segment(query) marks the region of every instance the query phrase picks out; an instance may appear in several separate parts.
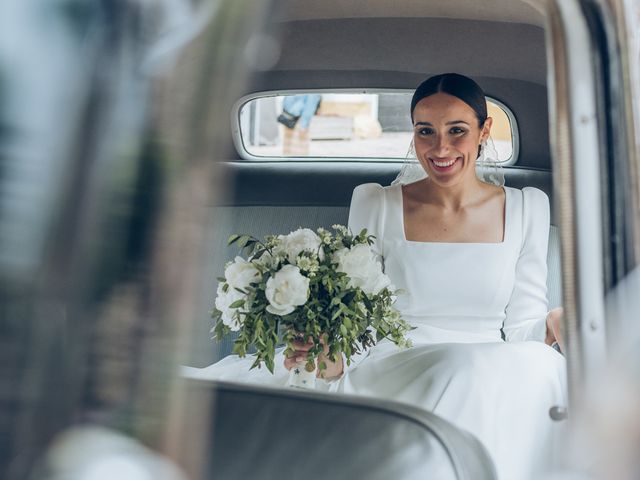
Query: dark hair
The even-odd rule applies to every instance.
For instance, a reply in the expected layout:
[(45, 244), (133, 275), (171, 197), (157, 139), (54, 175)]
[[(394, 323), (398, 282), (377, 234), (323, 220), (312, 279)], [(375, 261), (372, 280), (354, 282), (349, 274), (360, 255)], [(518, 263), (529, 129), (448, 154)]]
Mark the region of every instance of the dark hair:
[(413, 113), (416, 106), (419, 101), (433, 94), (442, 92), (456, 97), (464, 102), (474, 110), (479, 121), (481, 128), (488, 116), (485, 94), (479, 85), (473, 80), (468, 77), (454, 73), (446, 73), (431, 77), (424, 81), (416, 88), (411, 101), (411, 117), (413, 122)]

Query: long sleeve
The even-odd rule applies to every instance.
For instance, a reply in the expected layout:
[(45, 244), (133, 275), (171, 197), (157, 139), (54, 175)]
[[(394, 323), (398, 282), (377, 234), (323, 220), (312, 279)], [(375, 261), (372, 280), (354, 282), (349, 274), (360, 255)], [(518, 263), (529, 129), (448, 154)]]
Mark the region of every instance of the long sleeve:
[(506, 316), (503, 327), (503, 331), (507, 341), (516, 341), (531, 340), (544, 341), (546, 334), (546, 319), (548, 308), (546, 280), (547, 276), (547, 255), (550, 218), (549, 200), (545, 193), (535, 188), (527, 187), (522, 190), (522, 216), (523, 238), (521, 250), (516, 266), (515, 279), (513, 291), (506, 309)]
[(368, 183), (357, 186), (353, 191), (349, 213), (348, 226), (353, 234), (358, 234), (365, 227), (369, 234), (375, 235), (376, 239), (375, 244), (375, 249), (379, 255), (384, 256), (382, 239), (383, 231), (382, 224), (385, 215), (384, 190), (381, 185), (374, 183)]
[[(384, 191), (381, 185), (373, 183), (358, 185), (353, 191), (349, 213), (348, 226), (352, 233), (357, 234), (365, 227), (370, 234), (376, 235), (376, 250), (382, 255), (382, 226), (381, 222), (384, 217)], [(369, 354), (368, 350), (360, 354), (353, 355), (351, 359), (351, 364), (347, 366), (346, 361), (344, 363), (344, 372), (346, 373), (354, 368)]]

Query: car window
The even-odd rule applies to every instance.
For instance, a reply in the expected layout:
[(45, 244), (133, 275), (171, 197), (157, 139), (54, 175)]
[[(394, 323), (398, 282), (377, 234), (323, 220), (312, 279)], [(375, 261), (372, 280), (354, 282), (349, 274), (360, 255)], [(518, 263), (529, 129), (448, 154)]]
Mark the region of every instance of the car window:
[[(235, 141), (241, 157), (251, 160), (296, 159), (304, 158), (321, 159), (403, 160), (408, 154), (413, 132), (409, 112), (412, 91), (386, 91), (381, 92), (302, 92), (286, 94), (263, 94), (244, 99), (237, 104), (235, 111), (237, 118)], [(495, 99), (487, 98), (489, 114), (493, 119), (492, 136), (501, 164), (514, 164), (517, 158), (517, 130), (513, 114), (505, 106)]]

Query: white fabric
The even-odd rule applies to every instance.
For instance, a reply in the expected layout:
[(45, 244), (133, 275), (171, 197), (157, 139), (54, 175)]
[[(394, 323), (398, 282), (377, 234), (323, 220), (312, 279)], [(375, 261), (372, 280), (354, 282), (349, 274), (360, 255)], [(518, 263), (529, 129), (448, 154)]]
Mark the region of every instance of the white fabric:
[[(382, 187), (376, 184), (365, 184), (354, 189), (348, 226), (356, 233), (365, 228), (377, 237), (376, 245), (384, 260), (385, 271), (397, 287), (405, 291), (395, 304), (405, 318), (416, 328), (409, 333), (415, 347), (402, 351), (387, 341), (383, 341), (352, 362), (340, 379), (320, 383), (320, 388), (332, 391), (386, 398), (419, 406), (438, 414), (476, 435), (489, 450), (501, 480), (537, 479), (553, 465), (552, 451), (557, 450), (563, 424), (551, 422), (548, 412), (553, 405), (566, 405), (564, 358), (544, 343), (546, 313), (546, 259), (549, 222), (549, 204), (545, 194), (534, 188), (519, 190), (506, 187), (505, 231), (503, 243), (440, 243), (407, 241), (404, 236), (401, 185)], [(247, 370), (253, 360), (231, 356), (205, 369), (189, 369), (186, 373), (191, 376), (253, 382), (276, 386), (285, 385), (287, 376), (279, 353), (274, 377), (264, 370)], [(501, 328), (507, 341), (501, 339)]]

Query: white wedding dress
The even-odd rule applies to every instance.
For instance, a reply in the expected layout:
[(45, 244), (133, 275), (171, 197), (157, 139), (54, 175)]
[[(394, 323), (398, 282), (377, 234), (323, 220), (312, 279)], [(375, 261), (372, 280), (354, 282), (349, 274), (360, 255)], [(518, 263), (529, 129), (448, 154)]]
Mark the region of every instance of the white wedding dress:
[[(406, 320), (416, 328), (409, 333), (414, 347), (402, 350), (385, 340), (354, 360), (340, 379), (320, 383), (319, 389), (384, 398), (419, 406), (435, 413), (477, 436), (489, 451), (501, 480), (541, 479), (555, 461), (554, 453), (559, 450), (564, 423), (552, 422), (548, 410), (555, 405), (566, 406), (565, 364), (563, 356), (543, 343), (546, 330), (546, 260), (549, 224), (549, 204), (546, 195), (536, 188), (514, 189), (506, 187), (505, 226), (503, 243), (443, 243), (407, 241), (404, 234), (401, 185), (386, 187), (367, 183), (354, 189), (349, 216), (349, 227), (356, 233), (365, 227), (376, 236), (376, 247), (384, 259), (385, 270), (396, 287), (407, 293), (398, 297), (396, 306)], [(230, 356), (205, 369), (186, 369), (189, 376), (284, 386), (288, 377), (281, 352), (276, 360), (275, 376), (264, 369), (248, 371), (252, 360)]]

